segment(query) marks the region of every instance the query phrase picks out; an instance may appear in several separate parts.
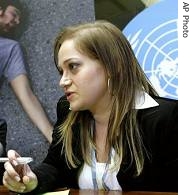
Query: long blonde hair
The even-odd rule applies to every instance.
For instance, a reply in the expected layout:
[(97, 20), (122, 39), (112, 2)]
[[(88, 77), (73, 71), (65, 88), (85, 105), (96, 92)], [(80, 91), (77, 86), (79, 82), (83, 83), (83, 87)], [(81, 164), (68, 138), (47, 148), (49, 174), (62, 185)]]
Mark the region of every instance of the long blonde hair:
[[(139, 175), (143, 169), (145, 150), (137, 122), (137, 110), (135, 110), (135, 101), (138, 91), (144, 91), (152, 95), (157, 95), (157, 94), (146, 77), (133, 52), (130, 44), (126, 38), (118, 28), (112, 24), (106, 21), (96, 21), (88, 23), (81, 24), (65, 28), (58, 36), (56, 39), (54, 53), (54, 59), (57, 67), (58, 57), (58, 52), (62, 43), (66, 40), (73, 39), (76, 47), (79, 51), (90, 58), (99, 60), (103, 66), (110, 79), (109, 89), (113, 97), (113, 104), (108, 126), (107, 144), (114, 148), (118, 157), (117, 167), (121, 164), (125, 150), (123, 142), (124, 144), (125, 138), (128, 143), (131, 155), (131, 164), (134, 163), (136, 170), (135, 174)], [(95, 147), (90, 126), (92, 117), (90, 115), (88, 111), (83, 111), (75, 112), (71, 111), (64, 122), (60, 127), (61, 135), (61, 139), (63, 142), (63, 149), (68, 162), (72, 167), (76, 167), (80, 160), (74, 155), (72, 145), (72, 125), (78, 120), (80, 125), (81, 149), (84, 161), (89, 164), (91, 161), (90, 150), (89, 146)]]

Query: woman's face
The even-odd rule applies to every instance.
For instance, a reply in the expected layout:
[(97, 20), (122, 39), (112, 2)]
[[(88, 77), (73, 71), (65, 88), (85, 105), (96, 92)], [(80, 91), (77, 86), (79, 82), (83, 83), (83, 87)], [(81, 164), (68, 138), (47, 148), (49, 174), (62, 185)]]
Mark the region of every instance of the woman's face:
[(70, 103), (70, 108), (75, 111), (80, 110), (89, 110), (92, 112), (96, 112), (98, 108), (103, 108), (108, 104), (109, 100), (109, 95), (105, 73), (103, 66), (96, 60), (94, 60), (83, 54), (78, 51), (75, 47), (73, 40), (68, 40), (63, 42), (59, 51), (58, 56), (58, 67), (60, 71), (62, 76), (59, 85), (63, 88), (66, 95), (67, 99)]

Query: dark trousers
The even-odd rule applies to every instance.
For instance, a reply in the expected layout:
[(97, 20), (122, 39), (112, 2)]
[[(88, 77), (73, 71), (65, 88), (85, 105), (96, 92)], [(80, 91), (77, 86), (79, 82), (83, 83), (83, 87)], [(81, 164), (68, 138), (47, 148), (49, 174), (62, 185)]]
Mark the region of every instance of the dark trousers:
[[(1, 143), (3, 147), (0, 148), (1, 151), (0, 152), (1, 156), (6, 156), (6, 142), (7, 126), (6, 121), (4, 119), (0, 119), (0, 143)], [(2, 163), (0, 163), (0, 185), (2, 185), (2, 179), (4, 171), (4, 164)]]

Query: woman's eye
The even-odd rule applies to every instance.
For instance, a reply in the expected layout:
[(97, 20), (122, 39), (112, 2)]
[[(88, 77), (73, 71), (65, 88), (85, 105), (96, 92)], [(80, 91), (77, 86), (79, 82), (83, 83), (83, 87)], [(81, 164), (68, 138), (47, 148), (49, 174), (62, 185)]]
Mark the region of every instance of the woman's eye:
[(78, 63), (70, 63), (69, 66), (70, 70), (72, 70), (76, 69), (79, 65)]

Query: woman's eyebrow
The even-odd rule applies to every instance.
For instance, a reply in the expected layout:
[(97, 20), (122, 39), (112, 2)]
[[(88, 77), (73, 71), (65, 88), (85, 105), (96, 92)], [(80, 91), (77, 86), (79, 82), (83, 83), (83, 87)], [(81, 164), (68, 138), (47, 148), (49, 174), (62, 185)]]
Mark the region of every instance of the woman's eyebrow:
[(62, 60), (62, 62), (60, 63), (58, 63), (58, 67), (60, 67), (64, 65), (73, 60), (77, 60), (78, 58), (73, 57), (71, 58), (70, 58)]

